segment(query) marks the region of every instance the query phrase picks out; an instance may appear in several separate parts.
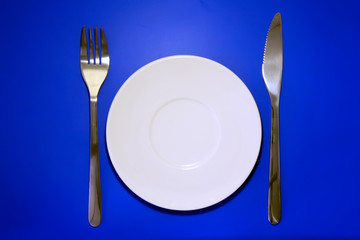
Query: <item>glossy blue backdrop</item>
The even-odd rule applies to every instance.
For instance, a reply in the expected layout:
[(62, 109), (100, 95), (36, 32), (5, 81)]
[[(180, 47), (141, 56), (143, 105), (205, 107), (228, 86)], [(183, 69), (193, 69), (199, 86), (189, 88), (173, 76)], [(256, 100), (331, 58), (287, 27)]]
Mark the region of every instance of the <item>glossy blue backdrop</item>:
[[(0, 150), (1, 161), (0, 174), (0, 239), (218, 239), (275, 238), (360, 238), (360, 162), (359, 155), (360, 113), (359, 44), (360, 30), (359, 9), (355, 1), (257, 1), (207, 1), (56, 1), (5, 1), (0, 8), (1, 38), (0, 77), (1, 127)], [(263, 144), (257, 167), (245, 187), (223, 204), (211, 210), (194, 214), (175, 214), (150, 207), (129, 193), (116, 176), (106, 151), (105, 134), (106, 118), (113, 98), (126, 79), (139, 68), (153, 60), (174, 54), (191, 54), (210, 58), (226, 66), (239, 76), (251, 91), (258, 105), (263, 125)], [(89, 109), (88, 94), (79, 69), (79, 53), (80, 33), (82, 26), (103, 26), (107, 37), (111, 59), (109, 75), (99, 94), (98, 114), (103, 215), (102, 225), (93, 229), (87, 221), (89, 150)], [(281, 133), (282, 219), (278, 226), (270, 225), (267, 218), (268, 159), (270, 130), (270, 103), (261, 73), (262, 56), (267, 30), (273, 16), (278, 11), (283, 14), (284, 68), (280, 111)]]

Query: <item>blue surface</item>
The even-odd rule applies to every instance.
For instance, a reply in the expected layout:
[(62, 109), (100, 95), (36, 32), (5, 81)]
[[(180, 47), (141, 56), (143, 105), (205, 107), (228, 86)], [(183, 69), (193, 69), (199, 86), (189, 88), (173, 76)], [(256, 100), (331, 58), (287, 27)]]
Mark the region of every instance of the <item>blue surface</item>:
[[(360, 238), (360, 161), (359, 157), (360, 115), (359, 43), (360, 23), (356, 1), (220, 1), (5, 1), (0, 10), (1, 36), (1, 83), (0, 194), (0, 239), (182, 239), (311, 238)], [(245, 187), (223, 204), (208, 211), (187, 215), (171, 213), (150, 207), (129, 193), (120, 182), (113, 169), (106, 151), (105, 136), (106, 119), (113, 98), (126, 79), (139, 68), (153, 60), (174, 54), (190, 54), (210, 58), (226, 66), (241, 78), (251, 91), (258, 105), (263, 125), (263, 145), (257, 167)], [(89, 151), (89, 109), (88, 94), (79, 69), (79, 53), (80, 33), (82, 26), (103, 26), (108, 40), (111, 62), (109, 74), (99, 94), (98, 114), (103, 215), (102, 224), (97, 228), (92, 228), (87, 221)], [(281, 137), (282, 217), (280, 225), (272, 226), (267, 219), (267, 202), (270, 125), (270, 103), (261, 73), (262, 56), (268, 26), (276, 12), (282, 12), (284, 49), (284, 69), (280, 111)]]

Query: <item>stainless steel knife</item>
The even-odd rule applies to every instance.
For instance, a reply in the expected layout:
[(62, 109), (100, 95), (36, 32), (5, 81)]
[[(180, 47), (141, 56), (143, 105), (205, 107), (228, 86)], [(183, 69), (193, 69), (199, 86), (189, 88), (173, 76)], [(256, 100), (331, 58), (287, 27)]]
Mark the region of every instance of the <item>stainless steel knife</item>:
[(278, 224), (281, 218), (281, 204), (280, 181), (280, 156), (279, 133), (279, 103), (282, 78), (283, 60), (283, 51), (282, 28), (281, 14), (277, 13), (274, 17), (269, 28), (266, 40), (265, 49), (262, 67), (262, 73), (271, 101), (272, 117), (271, 130), (270, 153), (269, 178), (268, 207), (268, 218), (271, 224)]

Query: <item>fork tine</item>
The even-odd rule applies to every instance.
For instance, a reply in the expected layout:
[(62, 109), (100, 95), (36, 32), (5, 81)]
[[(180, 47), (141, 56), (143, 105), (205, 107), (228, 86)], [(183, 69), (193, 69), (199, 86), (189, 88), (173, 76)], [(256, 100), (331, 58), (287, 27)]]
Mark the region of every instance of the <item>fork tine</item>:
[(100, 64), (99, 57), (99, 46), (98, 35), (97, 28), (96, 26), (94, 31), (95, 39), (95, 64)]
[(80, 61), (84, 63), (88, 63), (88, 55), (87, 46), (86, 31), (85, 26), (83, 26), (81, 35), (80, 52)]
[(92, 35), (91, 26), (89, 29), (89, 52), (90, 56), (89, 61), (90, 64), (94, 64), (93, 48)]
[(109, 55), (107, 43), (104, 31), (102, 27), (101, 27), (100, 31), (101, 35), (101, 64), (105, 64), (109, 65)]

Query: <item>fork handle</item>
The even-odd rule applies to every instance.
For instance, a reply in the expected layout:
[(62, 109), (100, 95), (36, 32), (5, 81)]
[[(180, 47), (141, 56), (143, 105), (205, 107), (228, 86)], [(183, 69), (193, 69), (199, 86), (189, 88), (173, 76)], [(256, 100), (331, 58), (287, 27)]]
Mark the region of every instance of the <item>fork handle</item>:
[(281, 205), (280, 182), (280, 156), (279, 133), (279, 105), (272, 105), (272, 116), (271, 131), (270, 154), (269, 177), (269, 181), (268, 204), (268, 218), (271, 224), (278, 224), (280, 220), (281, 216)]
[(100, 182), (99, 159), (98, 137), (97, 116), (97, 98), (90, 98), (90, 162), (89, 185), (89, 198), (88, 215), (88, 219), (91, 226), (95, 227), (99, 226), (101, 219), (101, 199)]

